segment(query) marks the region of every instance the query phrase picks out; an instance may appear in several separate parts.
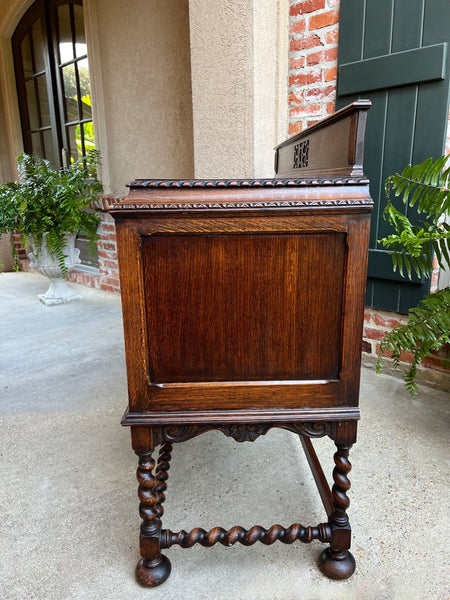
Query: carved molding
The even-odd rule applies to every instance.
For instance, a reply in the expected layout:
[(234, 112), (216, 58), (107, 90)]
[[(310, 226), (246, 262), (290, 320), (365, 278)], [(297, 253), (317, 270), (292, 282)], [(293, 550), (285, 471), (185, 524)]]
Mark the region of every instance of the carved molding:
[[(188, 201), (168, 202), (152, 201), (150, 197), (148, 202), (134, 201), (130, 198), (112, 204), (108, 209), (113, 212), (120, 211), (140, 210), (145, 211), (170, 210), (212, 210), (290, 208), (349, 206), (370, 206), (374, 203), (369, 197), (363, 198), (329, 198), (294, 200), (261, 200), (239, 201)], [(264, 188), (289, 187), (333, 186), (354, 185), (366, 185), (370, 182), (365, 177), (333, 177), (335, 178), (275, 179), (233, 180), (135, 180), (127, 185), (131, 188), (149, 188), (153, 189), (164, 188)]]
[(329, 422), (311, 422), (273, 423), (243, 423), (192, 425), (172, 425), (162, 426), (160, 430), (160, 436), (161, 442), (183, 442), (193, 438), (207, 431), (214, 430), (222, 431), (226, 436), (231, 437), (237, 442), (254, 441), (259, 437), (266, 434), (272, 427), (279, 427), (310, 438), (316, 438), (325, 436), (330, 434), (332, 426)]
[(285, 424), (281, 425), (283, 428), (303, 436), (310, 438), (317, 438), (326, 436), (330, 434), (332, 429), (332, 424), (328, 422), (311, 422), (297, 422)]
[(142, 203), (121, 203), (115, 204), (110, 207), (110, 211), (117, 211), (140, 210), (146, 211), (167, 210), (216, 210), (233, 209), (284, 208), (317, 207), (350, 206), (371, 206), (374, 202), (367, 198), (347, 198), (343, 199), (333, 199), (278, 201), (238, 202), (214, 202), (210, 203), (202, 202), (195, 203), (191, 202), (165, 203), (156, 202)]
[(238, 187), (242, 188), (253, 187), (298, 187), (313, 186), (346, 185), (365, 185), (369, 183), (368, 179), (364, 177), (335, 177), (325, 178), (281, 178), (259, 179), (151, 179), (137, 179), (129, 183), (126, 187), (137, 188), (207, 188), (211, 187), (216, 188), (231, 188)]
[(218, 429), (224, 433), (228, 437), (232, 437), (236, 442), (255, 441), (259, 436), (264, 435), (270, 430), (273, 424), (267, 423), (262, 424), (232, 424), (218, 427)]
[(160, 427), (160, 432), (161, 440), (165, 442), (183, 442), (193, 438), (211, 429), (211, 427), (203, 425), (169, 425)]

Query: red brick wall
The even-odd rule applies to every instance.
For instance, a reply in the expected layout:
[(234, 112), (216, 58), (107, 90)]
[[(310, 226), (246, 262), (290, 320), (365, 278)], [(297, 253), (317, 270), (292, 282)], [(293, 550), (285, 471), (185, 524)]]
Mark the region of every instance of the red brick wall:
[(20, 270), (28, 270), (25, 268), (28, 264), (28, 260), (26, 251), (21, 244), (20, 237), (20, 233), (14, 232), (13, 236), (14, 242), (14, 246), (18, 263)]
[[(340, 0), (290, 0), (289, 83), (289, 119), (288, 134), (292, 135), (300, 132), (310, 125), (334, 112), (335, 105), (337, 74), (337, 59), (339, 28), (339, 8)], [(449, 115), (445, 153), (450, 155), (450, 112)]]
[[(335, 109), (337, 74), (337, 62), (339, 27), (339, 8), (340, 0), (290, 0), (289, 81), (289, 118), (288, 135), (295, 135), (314, 123), (333, 113)], [(363, 350), (366, 354), (376, 356), (381, 338), (394, 326), (406, 321), (406, 316), (368, 308), (365, 314), (365, 323), (363, 343)], [(442, 368), (438, 357), (424, 360), (424, 365), (433, 368)], [(438, 269), (432, 276), (432, 291), (437, 289)], [(450, 153), (450, 125), (447, 134), (447, 153)], [(409, 356), (402, 357), (407, 361)]]
[(100, 283), (100, 289), (116, 293), (120, 292), (120, 287), (115, 228), (114, 219), (105, 210), (115, 201), (124, 196), (107, 196), (94, 203), (94, 207), (100, 209), (99, 214), (101, 220), (99, 228), (98, 252)]
[[(396, 326), (408, 322), (407, 316), (391, 312), (369, 308), (365, 310), (364, 321), (363, 344), (363, 352), (368, 356), (378, 357), (380, 342), (383, 337)], [(424, 358), (422, 362), (423, 367), (441, 371), (449, 373), (449, 369), (443, 366), (441, 361), (447, 359), (450, 348), (447, 346), (433, 356)], [(408, 363), (412, 361), (412, 353), (402, 352), (401, 357), (401, 362)]]
[(336, 92), (338, 39), (339, 0), (290, 0), (289, 85), (289, 124), (288, 131), (289, 135), (298, 133), (307, 127), (334, 112)]

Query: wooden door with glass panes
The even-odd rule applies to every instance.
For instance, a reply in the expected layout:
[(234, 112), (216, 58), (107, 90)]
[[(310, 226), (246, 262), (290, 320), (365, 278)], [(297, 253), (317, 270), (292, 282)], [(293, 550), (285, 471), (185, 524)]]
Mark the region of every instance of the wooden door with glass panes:
[[(12, 37), (12, 44), (24, 149), (25, 153), (35, 153), (51, 161), (55, 167), (63, 167), (83, 156), (91, 149), (95, 148), (93, 130), (89, 71), (82, 0), (36, 0), (23, 16)], [(87, 242), (81, 233), (77, 241), (83, 264), (94, 266), (98, 261), (90, 256), (87, 250)]]

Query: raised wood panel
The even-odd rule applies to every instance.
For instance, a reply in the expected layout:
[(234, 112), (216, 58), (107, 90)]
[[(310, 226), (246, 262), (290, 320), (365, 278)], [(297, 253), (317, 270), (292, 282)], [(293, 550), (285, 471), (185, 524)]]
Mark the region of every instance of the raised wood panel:
[(208, 236), (153, 235), (142, 239), (148, 345), (150, 357), (150, 379), (153, 383), (209, 381), (288, 380), (322, 380), (337, 379), (339, 375), (340, 325), (346, 244), (344, 234), (327, 233)]

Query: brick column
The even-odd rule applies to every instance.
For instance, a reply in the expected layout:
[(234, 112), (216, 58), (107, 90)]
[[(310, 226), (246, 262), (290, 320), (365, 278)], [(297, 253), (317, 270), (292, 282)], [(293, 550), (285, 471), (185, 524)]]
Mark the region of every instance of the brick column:
[(124, 196), (119, 196), (106, 196), (94, 203), (94, 207), (99, 209), (100, 224), (98, 229), (99, 239), (97, 243), (98, 251), (99, 273), (99, 287), (103, 290), (116, 293), (120, 292), (119, 272), (114, 219), (106, 211), (109, 205)]
[(289, 80), (289, 124), (288, 133), (292, 135), (297, 133), (334, 112), (335, 108), (337, 69), (339, 6), (339, 0), (291, 0), (290, 5)]

